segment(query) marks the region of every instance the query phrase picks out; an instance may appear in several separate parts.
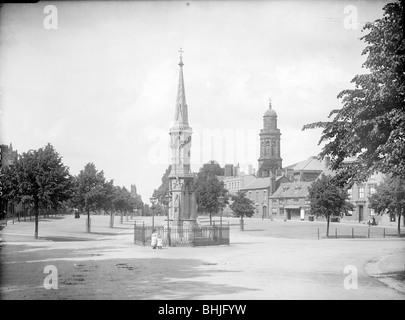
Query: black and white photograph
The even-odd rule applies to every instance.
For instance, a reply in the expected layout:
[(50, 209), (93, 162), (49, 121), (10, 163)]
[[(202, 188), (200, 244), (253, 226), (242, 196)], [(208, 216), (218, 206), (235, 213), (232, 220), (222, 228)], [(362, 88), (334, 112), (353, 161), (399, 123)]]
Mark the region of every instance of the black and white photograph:
[(0, 12), (0, 300), (118, 300), (153, 301), (145, 316), (187, 318), (245, 317), (253, 314), (252, 302), (275, 300), (405, 300), (405, 81), (404, 0), (349, 1), (213, 0), (107, 0), (103, 1), (53, 1), (1, 2)]

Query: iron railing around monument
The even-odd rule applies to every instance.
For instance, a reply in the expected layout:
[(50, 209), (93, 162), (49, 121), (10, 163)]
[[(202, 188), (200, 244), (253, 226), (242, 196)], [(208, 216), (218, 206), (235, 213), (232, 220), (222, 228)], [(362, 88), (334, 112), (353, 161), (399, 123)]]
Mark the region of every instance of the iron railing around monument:
[[(164, 247), (186, 247), (201, 246), (224, 245), (230, 245), (230, 229), (228, 225), (219, 226), (213, 225), (211, 226), (185, 227), (172, 227), (168, 228), (163, 226), (155, 226), (154, 228), (158, 236), (162, 238)], [(147, 226), (144, 224), (134, 224), (134, 243), (138, 245), (149, 246), (151, 245), (151, 238), (153, 231), (151, 226)]]

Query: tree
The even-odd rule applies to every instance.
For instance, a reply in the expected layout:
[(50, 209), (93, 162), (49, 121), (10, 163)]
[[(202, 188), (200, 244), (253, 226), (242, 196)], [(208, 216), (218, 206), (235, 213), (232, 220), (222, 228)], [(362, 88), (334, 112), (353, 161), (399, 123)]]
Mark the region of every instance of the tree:
[(75, 205), (83, 211), (87, 213), (88, 220), (87, 221), (87, 232), (91, 232), (90, 225), (90, 212), (95, 211), (102, 208), (105, 200), (105, 179), (103, 171), (98, 171), (93, 163), (88, 163), (84, 168), (79, 174), (76, 178), (75, 187)]
[(205, 164), (204, 163), (202, 168), (200, 168), (200, 172), (203, 172), (207, 174), (209, 173), (218, 176), (224, 176), (224, 168), (220, 167), (220, 166), (216, 161), (212, 160), (211, 161)]
[[(6, 219), (7, 217), (7, 210), (9, 202), (19, 202), (19, 194), (17, 176), (14, 171), (14, 167), (7, 166), (3, 169), (2, 167), (2, 173), (0, 176), (0, 186), (1, 190), (0, 199), (1, 200), (0, 205), (0, 209), (4, 208), (3, 207), (3, 202), (6, 209), (5, 212)], [(3, 215), (3, 211), (0, 214)]]
[(310, 202), (310, 207), (311, 213), (317, 216), (325, 217), (327, 221), (327, 237), (329, 237), (329, 230), (330, 218), (331, 216), (340, 217), (345, 213), (354, 209), (354, 207), (348, 200), (348, 196), (347, 191), (339, 186), (336, 179), (323, 174), (315, 181), (314, 181), (308, 189), (309, 194), (308, 199)]
[(143, 208), (143, 202), (140, 195), (136, 194), (135, 195), (131, 195), (130, 202), (131, 202), (132, 212), (134, 209), (138, 210)]
[(169, 177), (171, 170), (171, 165), (169, 165), (162, 177), (161, 180), (162, 181), (161, 184), (158, 189), (155, 189), (152, 196), (157, 198), (161, 201), (165, 196), (169, 194)]
[(230, 208), (233, 212), (236, 217), (240, 217), (241, 225), (241, 230), (243, 230), (243, 218), (246, 217), (252, 217), (254, 214), (255, 209), (254, 202), (248, 198), (246, 196), (247, 191), (238, 191), (236, 195), (232, 195), (231, 197), (232, 199), (232, 203), (230, 204)]
[(121, 223), (122, 223), (123, 215), (129, 213), (127, 212), (132, 210), (132, 206), (131, 195), (129, 191), (124, 187), (121, 188), (120, 186), (115, 187), (113, 202), (114, 207), (116, 211), (120, 212), (121, 219)]
[(397, 176), (387, 176), (381, 184), (377, 186), (376, 191), (369, 199), (371, 208), (374, 209), (377, 214), (381, 215), (385, 213), (396, 215), (398, 219), (397, 232), (399, 238), (401, 234), (400, 223), (402, 215), (405, 223), (405, 180)]
[[(210, 217), (210, 224), (212, 224), (212, 215), (217, 213), (224, 208), (228, 201), (226, 196), (227, 192), (222, 181), (219, 181), (215, 174), (210, 171), (210, 167), (205, 167), (203, 166), (197, 176), (196, 183), (196, 190), (197, 208), (198, 212), (208, 212)], [(223, 196), (225, 199), (224, 203), (219, 202), (219, 196)]]
[[(355, 85), (354, 89), (345, 90), (339, 93), (338, 98), (342, 99), (343, 107), (330, 113), (329, 118), (335, 116), (331, 122), (319, 122), (305, 125), (302, 130), (317, 128), (323, 129), (319, 143), (327, 142), (320, 154), (322, 158), (329, 154), (331, 158), (331, 169), (338, 170), (347, 177), (348, 181), (359, 181), (364, 180), (374, 172), (386, 173), (405, 178), (405, 76), (404, 67), (405, 55), (405, 45), (403, 33), (403, 1), (387, 4), (384, 8), (383, 18), (371, 23), (366, 23), (363, 29), (370, 31), (360, 39), (365, 41), (367, 45), (362, 54), (367, 56), (363, 68), (369, 69), (369, 73), (355, 76), (352, 81)], [(352, 166), (344, 166), (343, 160), (349, 157), (357, 158)]]
[(10, 166), (8, 173), (10, 193), (12, 197), (22, 199), (23, 197), (31, 199), (34, 205), (35, 221), (35, 238), (38, 239), (38, 223), (39, 207), (46, 208), (50, 207), (54, 208), (58, 208), (61, 203), (69, 199), (72, 195), (72, 190), (73, 182), (67, 167), (63, 165), (62, 159), (50, 143), (45, 146), (37, 150), (31, 150), (20, 155)]
[(105, 213), (110, 214), (110, 221), (109, 225), (111, 229), (112, 228), (114, 223), (114, 204), (113, 202), (115, 194), (115, 187), (112, 180), (109, 181), (106, 181), (103, 185), (103, 194), (104, 196), (101, 201), (102, 201), (101, 206)]
[(142, 210), (142, 215), (146, 216), (150, 216), (151, 214), (151, 210), (149, 205), (148, 204), (144, 204)]

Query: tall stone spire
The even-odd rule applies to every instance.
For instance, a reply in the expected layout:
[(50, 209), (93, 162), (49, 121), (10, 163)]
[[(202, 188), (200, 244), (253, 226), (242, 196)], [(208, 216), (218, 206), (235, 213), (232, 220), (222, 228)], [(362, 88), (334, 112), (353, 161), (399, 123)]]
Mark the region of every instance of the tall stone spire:
[(187, 127), (188, 125), (188, 108), (187, 108), (185, 92), (183, 72), (183, 66), (184, 64), (182, 60), (182, 55), (183, 51), (180, 47), (179, 53), (180, 51), (180, 59), (179, 66), (180, 66), (178, 86), (176, 103), (175, 118), (174, 120), (176, 124), (182, 127)]
[(195, 189), (194, 182), (194, 175), (191, 171), (190, 166), (190, 161), (192, 130), (188, 123), (188, 113), (185, 95), (183, 72), (182, 50), (180, 48), (180, 60), (179, 64), (180, 68), (178, 86), (175, 115), (173, 126), (170, 129), (170, 145), (172, 153), (172, 160), (171, 171), (169, 175), (169, 189), (172, 199), (169, 216), (173, 226), (180, 227), (185, 223), (195, 225), (197, 216), (196, 205)]

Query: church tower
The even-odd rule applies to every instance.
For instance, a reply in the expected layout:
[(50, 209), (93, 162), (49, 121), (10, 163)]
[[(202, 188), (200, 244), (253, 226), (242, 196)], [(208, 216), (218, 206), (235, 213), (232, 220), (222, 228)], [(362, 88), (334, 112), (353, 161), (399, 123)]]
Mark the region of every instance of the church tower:
[(276, 174), (276, 170), (282, 168), (282, 159), (280, 156), (280, 138), (281, 134), (279, 129), (277, 127), (277, 116), (276, 112), (272, 109), (271, 100), (269, 103), (269, 109), (264, 113), (263, 120), (263, 128), (260, 132), (260, 157), (258, 160), (259, 169), (258, 172), (258, 177), (268, 177)]
[(190, 172), (191, 141), (192, 129), (188, 123), (188, 108), (186, 101), (183, 71), (182, 50), (180, 50), (179, 75), (177, 95), (174, 121), (173, 125), (170, 129), (170, 144), (172, 156), (172, 162), (171, 171), (169, 175), (169, 189), (172, 198), (170, 210), (170, 218), (174, 226), (183, 226), (185, 222), (195, 223), (197, 216), (195, 191), (194, 190), (194, 174)]

